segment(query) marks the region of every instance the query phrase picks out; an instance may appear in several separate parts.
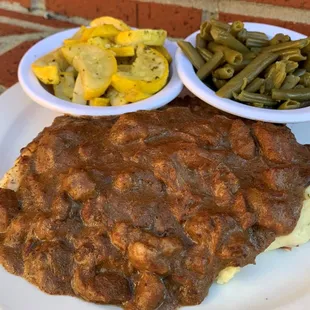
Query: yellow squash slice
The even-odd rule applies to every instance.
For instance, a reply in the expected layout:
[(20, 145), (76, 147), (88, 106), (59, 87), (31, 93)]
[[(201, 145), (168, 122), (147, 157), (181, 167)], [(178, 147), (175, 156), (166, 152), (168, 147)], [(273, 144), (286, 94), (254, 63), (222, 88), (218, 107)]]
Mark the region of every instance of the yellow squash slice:
[(94, 19), (95, 20), (91, 21), (90, 26), (93, 27), (99, 26), (107, 24), (112, 25), (117, 29), (120, 31), (124, 31), (131, 30), (131, 28), (125, 23), (121, 20), (108, 16), (105, 16)]
[(75, 79), (74, 74), (73, 72), (64, 72), (60, 73), (60, 83), (55, 85), (53, 85), (54, 95), (59, 98), (67, 101), (71, 101), (72, 100), (75, 83)]
[(109, 87), (105, 95), (110, 101), (110, 105), (113, 106), (121, 106), (126, 104), (129, 103), (125, 98), (125, 96), (124, 94), (119, 92), (112, 87)]
[(167, 36), (167, 32), (164, 30), (141, 29), (140, 29), (139, 30), (123, 31), (118, 34), (115, 38), (115, 43), (121, 45), (125, 46), (130, 45), (136, 45), (140, 43), (147, 45), (159, 46), (163, 45), (165, 41)]
[(111, 25), (105, 24), (107, 25), (103, 25), (91, 28), (85, 28), (85, 30), (83, 32), (81, 40), (83, 41), (87, 41), (90, 38), (95, 37), (112, 38), (116, 36), (119, 32), (113, 25)]
[(69, 65), (62, 53), (60, 49), (57, 49), (46, 55), (36, 60), (31, 66), (34, 73), (40, 81), (46, 84), (52, 84), (54, 85), (60, 83), (60, 71), (65, 71)]
[(169, 64), (172, 62), (172, 58), (167, 49), (163, 46), (154, 46), (153, 48), (155, 49), (163, 55), (167, 60)]
[(109, 106), (110, 100), (109, 98), (99, 97), (100, 98), (95, 98), (90, 100), (89, 103), (90, 106)]
[(76, 79), (74, 88), (73, 93), (72, 102), (83, 105), (86, 105), (87, 103), (87, 102), (84, 98), (84, 91), (81, 78), (81, 75), (79, 74)]
[[(137, 57), (132, 66), (130, 72), (120, 72), (120, 71), (113, 75), (111, 85), (119, 92), (127, 94), (132, 93), (138, 94), (140, 99), (141, 93), (146, 95), (145, 96), (153, 94), (157, 92), (164, 87), (167, 82), (169, 71), (169, 66), (167, 60), (162, 54), (150, 47), (143, 45), (139, 45), (137, 49)], [(132, 96), (129, 98), (133, 99)]]
[(71, 47), (67, 47), (63, 48), (63, 53), (72, 60), (72, 64), (74, 68), (78, 71), (81, 76), (82, 83), (84, 91), (84, 99), (89, 100), (94, 98), (99, 97), (106, 91), (111, 82), (112, 75), (117, 72), (117, 63), (115, 58), (114, 53), (108, 50), (104, 50), (96, 46), (85, 44), (87, 43), (82, 43)]

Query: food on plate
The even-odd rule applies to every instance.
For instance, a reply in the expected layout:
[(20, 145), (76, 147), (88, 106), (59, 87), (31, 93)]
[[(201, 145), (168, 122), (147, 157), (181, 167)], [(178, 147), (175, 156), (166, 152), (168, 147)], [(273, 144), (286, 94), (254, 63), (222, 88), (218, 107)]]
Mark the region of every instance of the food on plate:
[[(51, 84), (55, 96), (61, 99), (82, 105), (99, 106), (122, 105), (146, 99), (161, 90), (167, 84), (169, 73), (169, 65), (173, 60), (164, 45), (167, 35), (166, 30), (140, 29), (136, 30), (132, 29), (121, 20), (108, 16), (103, 16), (92, 21), (89, 27), (82, 26), (72, 37), (64, 40), (62, 47), (36, 60), (32, 65), (33, 74), (44, 84)], [(113, 100), (108, 99), (108, 89), (113, 95)], [(116, 91), (111, 91), (112, 87)]]
[[(309, 105), (310, 91), (310, 39), (308, 38), (292, 41), (288, 35), (280, 33), (269, 39), (265, 33), (257, 31), (249, 31), (244, 28), (244, 24), (240, 21), (236, 21), (231, 24), (212, 19), (203, 23), (200, 28), (200, 33), (197, 34), (195, 47), (189, 42), (179, 40), (178, 45), (197, 71), (197, 76), (208, 86), (217, 90), (215, 94), (220, 97), (233, 99), (241, 103), (260, 108), (284, 110), (302, 108)], [(219, 53), (223, 54), (221, 59)]]
[[(46, 128), (22, 151), (13, 168), (5, 175), (0, 185), (0, 262), (7, 271), (23, 277), (47, 293), (77, 296), (94, 303), (122, 305), (125, 309), (174, 309), (182, 305), (194, 305), (203, 302), (213, 281), (226, 282), (244, 266), (255, 262), (256, 256), (266, 250), (287, 246), (295, 246), (308, 241), (310, 237), (310, 203), (308, 186), (310, 179), (310, 148), (297, 143), (288, 127), (246, 120), (223, 114), (195, 98), (178, 99), (162, 110), (143, 111), (110, 117), (58, 117), (50, 127)], [(106, 91), (113, 95), (113, 88)]]

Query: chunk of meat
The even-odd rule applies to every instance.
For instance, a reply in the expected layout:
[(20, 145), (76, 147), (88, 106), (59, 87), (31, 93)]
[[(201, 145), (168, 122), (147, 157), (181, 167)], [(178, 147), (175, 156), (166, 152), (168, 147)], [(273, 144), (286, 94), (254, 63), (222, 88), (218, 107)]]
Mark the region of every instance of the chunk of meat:
[(286, 207), (286, 201), (288, 197), (283, 192), (278, 192), (279, 197), (275, 199), (275, 196), (271, 195), (267, 192), (259, 190), (255, 188), (249, 188), (245, 194), (246, 199), (250, 207), (257, 217), (257, 222), (260, 226), (271, 230), (272, 231), (276, 232), (277, 235), (286, 235), (292, 231), (293, 224), (298, 217), (298, 214), (294, 215), (292, 209)]
[(19, 213), (19, 204), (16, 195), (14, 191), (8, 189), (4, 189), (0, 188), (0, 233), (4, 233), (7, 229), (10, 224), (12, 219)]
[(64, 190), (66, 190), (71, 197), (75, 200), (80, 200), (82, 201), (90, 198), (95, 196), (96, 192), (95, 193), (96, 186), (95, 182), (91, 180), (91, 179), (87, 172), (85, 171), (77, 171), (68, 175), (64, 180), (63, 184)]
[(159, 277), (151, 273), (143, 272), (140, 276), (135, 288), (135, 294), (134, 299), (135, 309), (144, 310), (154, 310), (158, 308), (163, 302), (165, 297), (165, 286), (162, 281)]
[(58, 195), (60, 196), (56, 196), (52, 203), (51, 210), (54, 218), (58, 220), (65, 220), (69, 215), (69, 213), (71, 209), (71, 203), (69, 199), (64, 196), (66, 195)]
[(131, 298), (130, 286), (128, 280), (119, 274), (115, 272), (110, 272), (96, 273), (94, 269), (89, 270), (85, 268), (77, 267), (74, 272), (72, 282), (72, 287), (75, 293), (79, 296), (88, 301), (106, 304), (114, 304), (118, 305), (123, 303), (127, 301)]
[(216, 204), (221, 207), (230, 207), (232, 204), (234, 199), (234, 195), (239, 188), (239, 180), (226, 165), (220, 164), (215, 171), (212, 177), (211, 189)]
[(81, 209), (81, 217), (85, 225), (91, 227), (99, 227), (102, 229), (106, 229), (107, 231), (108, 223), (108, 218), (105, 213), (104, 207), (107, 202), (105, 195), (100, 195), (94, 199), (90, 199), (86, 201)]
[(25, 260), (24, 271), (24, 277), (30, 282), (38, 286), (42, 290), (50, 294), (63, 294), (72, 295), (72, 289), (70, 284), (72, 276), (72, 252), (70, 248), (63, 243), (57, 242), (44, 242), (39, 244), (32, 249)]
[(232, 125), (229, 132), (229, 138), (232, 149), (233, 152), (239, 156), (247, 160), (254, 158), (255, 154), (255, 144), (253, 139), (250, 133), (250, 129), (249, 128), (242, 120), (238, 119), (232, 122)]
[(133, 266), (137, 269), (142, 271), (145, 270), (156, 273), (160, 275), (165, 275), (170, 271), (170, 267), (167, 261), (163, 256), (158, 249), (148, 246), (141, 242), (136, 242), (129, 245), (128, 250), (128, 257)]
[(263, 154), (266, 158), (272, 162), (282, 164), (287, 163), (291, 163), (293, 159), (294, 155), (294, 148), (297, 144), (295, 139), (293, 135), (287, 127), (265, 123), (258, 122), (252, 125), (253, 131), (258, 141)]
[(20, 213), (19, 215), (12, 220), (10, 225), (7, 230), (3, 243), (5, 245), (11, 247), (17, 247), (24, 243), (25, 240), (29, 231), (29, 226), (30, 228), (31, 223), (29, 219), (25, 214)]
[(8, 247), (4, 245), (0, 245), (0, 263), (7, 271), (11, 273), (19, 276), (23, 275), (24, 265), (24, 263), (22, 257), (22, 253), (21, 248), (14, 248)]

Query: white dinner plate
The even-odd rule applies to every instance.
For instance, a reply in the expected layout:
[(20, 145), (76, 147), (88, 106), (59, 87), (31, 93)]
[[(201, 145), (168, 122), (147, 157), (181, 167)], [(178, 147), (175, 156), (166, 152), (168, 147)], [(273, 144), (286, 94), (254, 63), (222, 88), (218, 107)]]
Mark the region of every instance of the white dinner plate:
[[(214, 284), (211, 288), (209, 295), (202, 304), (194, 307), (181, 308), (191, 310), (280, 310), (308, 310), (310, 306), (310, 243), (290, 251), (278, 250), (260, 255), (257, 259), (257, 264), (245, 267), (229, 284), (223, 285)], [(46, 126), (50, 125), (57, 114), (34, 103), (25, 95), (18, 83), (17, 84), (0, 96), (0, 178), (13, 165), (14, 161), (19, 154), (19, 150), (29, 142)], [(76, 298), (64, 296), (51, 296), (44, 293), (20, 277), (12, 275), (0, 267), (0, 310), (110, 310), (118, 308), (111, 306), (105, 306), (88, 303)], [(290, 125), (300, 143), (310, 143), (310, 123)]]

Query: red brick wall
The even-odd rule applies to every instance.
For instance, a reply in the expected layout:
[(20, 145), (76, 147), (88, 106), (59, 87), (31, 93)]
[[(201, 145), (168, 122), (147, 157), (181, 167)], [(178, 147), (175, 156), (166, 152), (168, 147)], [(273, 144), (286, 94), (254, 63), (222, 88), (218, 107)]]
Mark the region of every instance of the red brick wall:
[(38, 0), (34, 1), (28, 0), (0, 0), (0, 17), (15, 19), (14, 23), (0, 22), (0, 37), (14, 35), (22, 36), (22, 40), (5, 45), (0, 45), (0, 57), (2, 68), (0, 79), (0, 92), (17, 81), (16, 73), (19, 60), (27, 48), (43, 37), (68, 27), (83, 23), (87, 24), (90, 20), (98, 16), (109, 15), (125, 20), (130, 25), (134, 27), (155, 28), (166, 28), (170, 37), (185, 37), (199, 28), (200, 23), (211, 16), (226, 21), (238, 20), (262, 22), (282, 26), (305, 34), (310, 36), (310, 0)]

